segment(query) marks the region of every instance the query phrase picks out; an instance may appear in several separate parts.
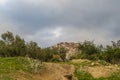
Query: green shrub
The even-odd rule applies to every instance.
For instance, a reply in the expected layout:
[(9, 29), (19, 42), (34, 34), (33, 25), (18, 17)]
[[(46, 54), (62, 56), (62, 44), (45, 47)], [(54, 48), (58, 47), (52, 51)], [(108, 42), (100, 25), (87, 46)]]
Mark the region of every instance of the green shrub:
[(75, 77), (79, 78), (77, 79), (80, 80), (93, 80), (93, 77), (88, 73), (84, 71), (81, 71), (76, 69), (74, 73)]

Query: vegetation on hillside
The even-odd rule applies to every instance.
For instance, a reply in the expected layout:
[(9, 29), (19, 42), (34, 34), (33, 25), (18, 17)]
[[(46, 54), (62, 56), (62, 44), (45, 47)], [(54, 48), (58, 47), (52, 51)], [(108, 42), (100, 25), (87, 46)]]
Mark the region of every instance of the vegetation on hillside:
[[(8, 31), (9, 32), (4, 33), (1, 35), (0, 46), (0, 57), (20, 57), (18, 56), (25, 57), (29, 57), (35, 59), (36, 59), (47, 62), (50, 61), (59, 61), (59, 58), (61, 58), (64, 62), (65, 51), (62, 50), (64, 49), (58, 49), (60, 50), (56, 49), (52, 48), (53, 49), (47, 48), (41, 49), (36, 42), (31, 41), (29, 42), (25, 42), (24, 38), (23, 40), (19, 35), (15, 35), (14, 37), (13, 33), (12, 33)], [(58, 57), (53, 56), (55, 55), (58, 55)], [(57, 52), (60, 51), (59, 53)], [(63, 51), (64, 53), (62, 53)], [(59, 54), (60, 53), (62, 54)]]
[[(26, 41), (18, 35), (12, 35), (14, 34), (8, 31), (7, 32), (2, 34), (1, 36), (0, 43), (0, 57), (17, 57), (19, 56), (23, 57), (27, 57), (40, 60), (41, 62), (46, 61), (44, 62), (49, 62), (53, 61), (55, 62), (62, 61), (66, 61), (66, 55), (67, 51), (62, 47), (57, 48), (51, 47), (47, 48), (43, 48), (39, 47), (37, 43), (32, 41), (28, 42), (24, 42)], [(78, 49), (78, 53), (70, 58), (73, 59), (81, 59), (98, 60), (103, 60), (110, 63), (115, 64), (120, 64), (120, 40), (116, 42), (112, 41), (112, 45), (108, 45), (105, 47), (101, 46), (103, 45), (97, 45), (93, 43), (95, 42), (91, 41), (87, 41), (85, 40), (84, 42), (80, 42), (77, 51)]]
[(120, 64), (120, 40), (116, 42), (112, 41), (112, 45), (108, 45), (105, 47), (101, 46), (103, 45), (97, 45), (93, 43), (95, 42), (89, 41), (85, 41), (81, 43), (79, 43), (78, 50), (78, 54), (71, 57), (73, 59), (82, 59), (97, 60), (103, 60), (110, 63), (115, 64)]

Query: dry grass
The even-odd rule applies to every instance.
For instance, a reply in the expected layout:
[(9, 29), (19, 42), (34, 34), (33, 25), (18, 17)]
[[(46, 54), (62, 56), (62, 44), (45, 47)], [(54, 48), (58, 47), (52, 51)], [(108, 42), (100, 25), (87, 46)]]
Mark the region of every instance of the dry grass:
[(112, 65), (103, 61), (92, 61), (85, 59), (75, 59), (70, 62), (70, 63), (78, 67), (76, 68), (80, 71), (84, 71), (90, 74), (93, 78), (108, 77), (120, 70), (120, 68), (116, 65)]
[(74, 71), (74, 66), (72, 65), (64, 64), (50, 63), (46, 63), (45, 68), (45, 70), (41, 73), (43, 74), (38, 74), (34, 76), (34, 79), (37, 80), (69, 80), (64, 76), (69, 75), (73, 75)]
[(91, 74), (94, 78), (107, 77), (111, 76), (112, 74), (118, 71), (118, 67), (112, 66), (96, 66), (92, 67), (85, 67), (81, 70), (83, 70)]

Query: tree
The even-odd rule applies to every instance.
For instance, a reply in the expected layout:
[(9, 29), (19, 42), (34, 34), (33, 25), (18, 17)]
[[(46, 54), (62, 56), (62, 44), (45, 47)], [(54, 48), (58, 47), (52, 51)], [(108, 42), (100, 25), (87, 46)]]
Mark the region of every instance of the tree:
[(14, 55), (17, 56), (25, 56), (26, 54), (26, 47), (24, 39), (23, 39), (18, 35), (16, 35), (13, 43), (12, 44), (13, 49), (14, 51)]
[(61, 47), (60, 49), (59, 47), (58, 54), (59, 54), (61, 59), (63, 60), (61, 61), (65, 61), (66, 59), (66, 52), (65, 48)]
[(1, 36), (2, 40), (0, 41), (1, 43), (1, 53), (2, 55), (1, 56), (5, 57), (10, 56), (11, 56), (11, 55), (13, 52), (12, 53), (13, 49), (12, 51), (12, 46), (11, 46), (14, 41), (14, 38), (13, 33), (12, 33), (8, 31), (7, 32), (2, 34)]
[(115, 63), (120, 64), (120, 40), (119, 40), (116, 42), (112, 41), (112, 45), (107, 45), (105, 50), (103, 54), (102, 55), (103, 59), (108, 62), (115, 64)]
[(38, 56), (40, 53), (40, 47), (38, 47), (37, 43), (32, 41), (31, 42), (27, 44), (27, 53), (28, 57), (34, 58), (34, 59), (38, 58)]
[(8, 31), (7, 32), (2, 34), (1, 36), (3, 41), (8, 45), (13, 44), (11, 43), (15, 40), (14, 39), (13, 33), (12, 33)]
[(0, 41), (0, 56), (3, 57), (5, 56), (5, 49), (4, 51), (5, 47), (5, 42), (1, 40)]
[(79, 43), (78, 50), (79, 51), (81, 55), (80, 58), (90, 59), (94, 60), (99, 59), (99, 56), (101, 52), (103, 47), (101, 46), (103, 45), (97, 46), (95, 45), (93, 41), (85, 41), (87, 40), (83, 41), (85, 42)]
[(80, 46), (79, 44), (79, 49), (83, 52), (81, 53), (85, 53), (89, 55), (100, 52), (98, 50), (98, 49), (95, 44), (91, 41), (84, 41)]

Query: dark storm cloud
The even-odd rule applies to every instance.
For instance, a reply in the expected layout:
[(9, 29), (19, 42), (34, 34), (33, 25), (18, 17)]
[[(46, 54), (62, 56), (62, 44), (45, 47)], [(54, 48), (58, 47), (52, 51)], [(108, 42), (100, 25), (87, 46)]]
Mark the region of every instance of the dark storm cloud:
[[(54, 38), (57, 40), (61, 41), (65, 40), (66, 41), (77, 41), (82, 38), (82, 40), (85, 39), (95, 39), (95, 38), (100, 41), (100, 40), (106, 42), (105, 40), (108, 39), (110, 40), (115, 39), (119, 39), (120, 37), (118, 34), (120, 34), (120, 11), (119, 7), (120, 0), (73, 0), (75, 1), (71, 0), (8, 0), (8, 2), (6, 6), (0, 8), (0, 17), (1, 15), (3, 16), (9, 21), (16, 24), (16, 27), (20, 26), (21, 31), (28, 37), (28, 39), (35, 39), (38, 43), (40, 39), (36, 37), (38, 37), (38, 36), (43, 38), (43, 40), (50, 40), (54, 42), (53, 39)], [(62, 39), (58, 38), (60, 37), (64, 38)], [(30, 37), (27, 36), (32, 36)], [(44, 30), (44, 34), (43, 32)]]
[[(90, 0), (92, 1), (86, 0), (80, 0), (74, 1), (70, 0), (68, 4), (66, 3), (65, 5), (67, 6), (63, 7), (62, 8), (62, 3), (54, 3), (54, 2), (49, 4), (47, 1), (44, 3), (37, 1), (33, 1), (34, 3), (27, 1), (22, 0), (18, 1), (14, 0), (13, 1), (9, 3), (12, 3), (8, 5), (8, 8), (11, 10), (6, 10), (6, 13), (10, 13), (8, 14), (7, 14), (13, 21), (20, 22), (23, 24), (30, 26), (42, 26), (59, 25), (79, 25), (77, 26), (86, 25), (101, 25), (106, 21), (108, 21), (110, 17), (115, 16), (120, 13), (118, 10), (119, 10), (118, 6), (120, 1), (116, 0), (115, 1), (111, 0), (100, 0), (102, 1), (94, 0)], [(60, 4), (60, 6), (53, 6), (50, 4)], [(40, 5), (38, 4), (37, 3), (37, 2), (41, 4)], [(53, 0), (51, 1), (55, 1), (55, 2), (57, 1)], [(64, 1), (63, 2), (64, 4)]]

